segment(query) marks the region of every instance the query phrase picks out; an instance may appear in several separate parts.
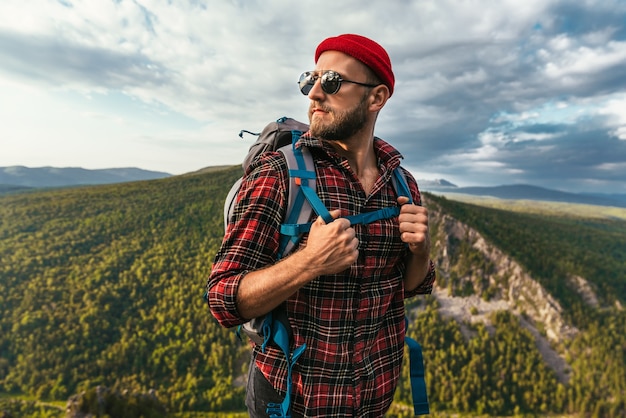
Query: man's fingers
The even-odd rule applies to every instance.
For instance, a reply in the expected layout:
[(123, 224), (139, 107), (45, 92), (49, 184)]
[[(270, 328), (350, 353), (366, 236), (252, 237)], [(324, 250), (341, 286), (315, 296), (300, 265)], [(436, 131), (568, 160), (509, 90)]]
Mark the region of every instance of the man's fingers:
[(409, 202), (409, 198), (405, 196), (399, 196), (397, 199), (397, 201), (399, 205), (403, 205)]
[(341, 211), (340, 209), (336, 209), (329, 212), (333, 219), (336, 219), (340, 217)]
[[(329, 212), (333, 220), (339, 218), (341, 212), (340, 209), (336, 209)], [(315, 222), (321, 225), (326, 225), (326, 223), (322, 216), (318, 216)]]

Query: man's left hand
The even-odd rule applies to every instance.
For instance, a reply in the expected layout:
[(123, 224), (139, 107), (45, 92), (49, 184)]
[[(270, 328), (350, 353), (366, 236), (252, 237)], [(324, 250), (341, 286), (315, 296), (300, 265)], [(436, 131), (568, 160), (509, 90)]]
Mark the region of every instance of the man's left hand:
[(428, 224), (428, 212), (426, 208), (413, 204), (409, 204), (409, 197), (402, 196), (397, 199), (400, 206), (399, 223), (399, 227), (402, 241), (408, 244), (412, 253), (416, 255), (427, 256), (430, 250), (430, 244)]

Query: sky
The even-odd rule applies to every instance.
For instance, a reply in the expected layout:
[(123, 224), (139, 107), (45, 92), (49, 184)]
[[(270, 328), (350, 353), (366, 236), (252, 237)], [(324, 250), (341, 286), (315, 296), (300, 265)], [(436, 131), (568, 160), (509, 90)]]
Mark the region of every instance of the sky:
[(0, 166), (109, 168), (128, 167), (179, 174), (215, 165), (240, 164), (254, 138), (237, 136), (240, 130), (260, 131), (268, 122), (287, 115), (306, 122), (309, 101), (296, 87), (300, 73), (315, 68), (314, 49), (323, 39), (345, 33), (357, 33), (378, 41), (390, 54), (396, 79), (395, 92), (379, 115), (375, 134), (395, 146), (404, 156), (403, 165), (419, 179), (445, 179), (459, 186), (484, 186), (528, 184), (571, 192), (626, 193), (626, 1), (622, 0), (403, 0), (367, 1), (363, 0), (298, 2), (283, 0), (1, 0), (0, 5)]

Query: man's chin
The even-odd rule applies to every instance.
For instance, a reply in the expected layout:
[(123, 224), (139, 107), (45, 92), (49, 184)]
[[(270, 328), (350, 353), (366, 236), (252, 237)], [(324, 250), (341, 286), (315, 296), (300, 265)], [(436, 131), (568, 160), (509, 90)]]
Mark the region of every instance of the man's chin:
[(310, 120), (310, 124), (309, 128), (312, 135), (312, 136), (317, 137), (322, 130), (323, 132), (323, 127), (319, 119), (320, 118), (317, 118), (313, 115)]

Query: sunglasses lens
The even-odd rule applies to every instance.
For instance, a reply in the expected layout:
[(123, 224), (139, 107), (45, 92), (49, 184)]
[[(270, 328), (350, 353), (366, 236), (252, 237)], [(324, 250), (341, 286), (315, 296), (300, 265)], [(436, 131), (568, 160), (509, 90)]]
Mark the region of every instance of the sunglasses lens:
[(320, 77), (314, 72), (306, 72), (302, 73), (298, 82), (300, 90), (304, 95), (308, 95), (315, 84), (317, 78), (320, 78), (321, 87), (326, 94), (334, 94), (338, 92), (341, 86), (341, 76), (337, 73), (331, 70), (330, 70), (323, 73)]
[(326, 94), (333, 94), (337, 93), (341, 85), (341, 78), (339, 74), (333, 71), (327, 71), (322, 75), (321, 80), (321, 86), (323, 90)]
[(316, 78), (314, 76), (311, 72), (306, 72), (301, 74), (299, 81), (299, 88), (303, 95), (308, 95), (315, 83)]

